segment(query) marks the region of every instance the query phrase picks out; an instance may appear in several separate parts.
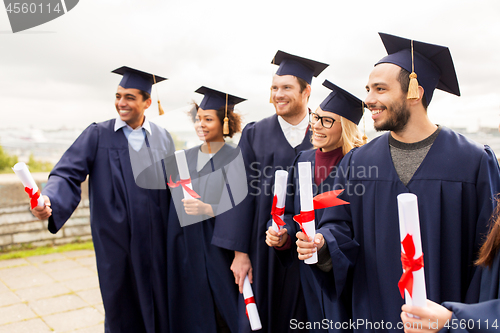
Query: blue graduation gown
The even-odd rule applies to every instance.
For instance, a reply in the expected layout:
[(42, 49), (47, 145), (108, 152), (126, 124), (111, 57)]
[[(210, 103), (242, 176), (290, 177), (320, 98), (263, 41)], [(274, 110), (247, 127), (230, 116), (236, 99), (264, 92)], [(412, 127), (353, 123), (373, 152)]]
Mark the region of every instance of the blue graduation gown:
[[(168, 214), (168, 207), (162, 203), (168, 202), (170, 194), (165, 190), (147, 190), (139, 188), (135, 183), (131, 166), (128, 143), (122, 129), (114, 131), (115, 119), (104, 122), (91, 124), (64, 154), (50, 174), (47, 184), (42, 193), (51, 199), (52, 215), (49, 219), (48, 230), (55, 234), (69, 218), (81, 200), (81, 184), (89, 175), (89, 191), (91, 230), (95, 249), (99, 280), (105, 313), (105, 332), (167, 332), (166, 314), (165, 261), (165, 231), (163, 222)], [(151, 123), (153, 136), (159, 136), (165, 146), (173, 150), (173, 142), (168, 132)]]
[[(350, 315), (350, 284), (351, 276), (345, 279), (342, 293), (338, 298), (332, 299), (323, 292), (311, 269), (318, 269), (313, 265), (307, 265), (303, 261), (299, 261), (296, 249), (296, 239), (295, 234), (300, 228), (297, 223), (293, 220), (293, 216), (300, 213), (300, 198), (298, 170), (298, 162), (311, 162), (312, 172), (313, 196), (333, 190), (335, 178), (334, 174), (330, 174), (318, 187), (314, 181), (316, 149), (313, 150), (303, 151), (298, 154), (291, 170), (290, 168), (287, 188), (287, 192), (294, 195), (287, 197), (285, 208), (285, 213), (284, 220), (288, 233), (291, 238), (291, 248), (288, 250), (275, 250), (283, 264), (287, 265), (298, 260), (299, 264), (301, 284), (307, 309), (308, 322), (317, 323), (316, 329), (313, 325), (309, 332), (348, 332), (348, 329), (336, 329), (332, 323), (349, 321)], [(324, 209), (315, 210), (315, 222), (317, 227), (320, 220), (323, 214)], [(328, 319), (328, 324), (324, 325), (324, 319)]]
[[(273, 115), (258, 122), (249, 123), (244, 129), (239, 143), (245, 163), (249, 189), (249, 194), (244, 201), (228, 213), (227, 225), (223, 228), (218, 228), (214, 231), (213, 244), (227, 249), (248, 253), (252, 264), (253, 272), (253, 290), (264, 332), (276, 333), (289, 331), (290, 319), (305, 320), (305, 307), (300, 287), (298, 262), (285, 268), (278, 261), (273, 249), (269, 248), (265, 242), (265, 234), (270, 215), (273, 197), (274, 174), (276, 170), (286, 169), (292, 165), (295, 157), (301, 151), (311, 148), (310, 137), (310, 132), (306, 131), (303, 142), (299, 146), (292, 148), (286, 139), (279, 124), (277, 115)], [(245, 314), (245, 306), (240, 296), (240, 330), (250, 333), (250, 326)]]
[[(493, 198), (500, 189), (500, 180), (498, 163), (492, 150), (488, 147), (477, 144), (447, 128), (443, 128), (407, 186), (401, 182), (393, 165), (388, 142), (389, 133), (381, 136), (369, 143), (348, 153), (339, 165), (336, 184), (346, 189), (340, 198), (349, 201), (350, 205), (327, 208), (320, 222), (320, 231), (325, 237), (333, 261), (333, 275), (336, 280), (346, 273), (348, 264), (356, 262), (353, 271), (352, 304), (353, 320), (363, 320), (372, 324), (385, 322), (377, 331), (394, 331), (400, 321), (400, 309), (404, 301), (399, 294), (398, 283), (401, 273), (399, 224), (397, 206), (397, 194), (413, 192), (418, 198), (425, 275), (428, 298), (439, 303), (443, 301), (463, 301), (465, 297), (475, 270), (473, 263), (482, 240), (487, 231), (487, 225), (495, 204)], [(341, 250), (352, 232), (360, 247), (358, 253)], [(318, 275), (324, 289), (333, 295), (340, 292), (333, 283), (328, 284)], [(376, 326), (358, 325), (358, 331), (375, 331)], [(341, 229), (352, 229), (342, 237)]]
[[(197, 332), (216, 333), (215, 306), (232, 332), (238, 332), (238, 288), (234, 281), (230, 266), (234, 257), (234, 252), (211, 244), (214, 228), (225, 219), (225, 213), (219, 214), (220, 206), (225, 206), (227, 186), (234, 185), (235, 180), (228, 177), (227, 184), (223, 176), (231, 173), (229, 169), (234, 166), (238, 167), (238, 149), (225, 144), (199, 172), (196, 170), (199, 146), (185, 151), (193, 189), (200, 196), (200, 200), (211, 205), (216, 216), (211, 218), (207, 216), (201, 217), (187, 215), (180, 201), (183, 197), (182, 187), (171, 188), (172, 198), (170, 202), (170, 215), (168, 221), (168, 256), (167, 263), (169, 272), (167, 276), (170, 332)], [(178, 175), (174, 172), (171, 180), (178, 181)], [(170, 165), (166, 170), (175, 170), (175, 166)], [(224, 173), (220, 172), (224, 167)]]
[[(500, 325), (500, 254), (497, 253), (494, 261), (492, 267), (480, 268), (482, 271), (479, 299), (479, 303), (475, 304), (468, 304), (452, 302), (444, 302), (443, 305), (453, 312), (452, 318), (455, 322), (451, 321), (448, 329), (443, 329), (442, 332), (490, 332), (498, 332)], [(464, 323), (466, 329), (460, 329), (460, 323)], [(457, 326), (452, 325), (456, 322)]]

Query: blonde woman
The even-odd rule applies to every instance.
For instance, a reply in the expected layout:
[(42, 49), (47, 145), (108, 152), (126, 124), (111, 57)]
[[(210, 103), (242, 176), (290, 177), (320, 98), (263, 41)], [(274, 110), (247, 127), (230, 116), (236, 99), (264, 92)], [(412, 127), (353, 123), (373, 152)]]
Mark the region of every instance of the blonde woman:
[[(300, 202), (298, 184), (298, 162), (311, 162), (312, 168), (313, 191), (314, 195), (333, 190), (337, 164), (353, 148), (363, 145), (364, 141), (357, 125), (362, 117), (364, 108), (364, 104), (361, 100), (325, 79), (324, 85), (332, 91), (316, 110), (310, 114), (310, 129), (312, 133), (311, 140), (315, 149), (300, 152), (297, 157), (289, 174), (287, 190), (287, 199), (285, 209), (285, 222), (288, 224), (277, 233), (270, 226), (266, 234), (266, 243), (276, 249), (282, 263), (286, 265), (298, 259), (294, 239), (297, 228), (296, 223), (292, 220), (292, 216), (300, 213)], [(300, 263), (301, 284), (307, 309), (308, 321), (313, 322), (321, 322), (325, 319), (341, 322), (349, 321), (349, 317), (345, 310), (350, 308), (349, 303), (350, 294), (346, 293), (340, 297), (338, 301), (331, 301), (323, 294), (308, 265)], [(315, 212), (316, 224), (320, 221), (323, 211), (319, 210)], [(310, 332), (324, 332), (321, 326), (316, 330), (311, 328)]]

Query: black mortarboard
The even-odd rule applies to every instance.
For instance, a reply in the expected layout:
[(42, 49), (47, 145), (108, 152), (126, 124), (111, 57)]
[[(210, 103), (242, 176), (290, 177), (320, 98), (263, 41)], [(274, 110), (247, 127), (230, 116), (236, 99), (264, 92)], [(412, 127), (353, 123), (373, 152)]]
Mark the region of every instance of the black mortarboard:
[(315, 78), (325, 69), (330, 65), (312, 60), (296, 56), (279, 50), (273, 59), (272, 64), (280, 65), (275, 75), (292, 75), (301, 78), (307, 82), (307, 83), (311, 84), (313, 75)]
[(358, 124), (362, 117), (364, 112), (364, 104), (361, 100), (350, 93), (341, 88), (327, 80), (325, 80), (322, 85), (333, 91), (324, 99), (324, 101), (320, 104), (320, 108), (324, 111), (332, 112), (337, 114), (357, 124)]
[(226, 94), (227, 96), (227, 105), (235, 105), (246, 100), (242, 98), (221, 92), (204, 86), (203, 86), (194, 91), (204, 95), (203, 99), (199, 105), (200, 108), (204, 110), (217, 110), (226, 105)]
[(125, 66), (119, 68), (112, 71), (112, 73), (123, 75), (123, 77), (119, 85), (120, 86), (126, 89), (133, 88), (141, 90), (151, 94), (152, 85), (159, 82), (166, 80), (165, 78), (148, 73)]
[[(459, 86), (452, 58), (449, 50), (447, 47), (416, 41), (387, 34), (379, 33), (388, 55), (380, 60), (375, 66), (381, 63), (392, 63), (401, 67), (410, 72), (417, 73), (419, 85), (423, 87), (426, 99), (428, 105), (430, 102), (435, 88), (460, 96)], [(414, 63), (412, 69), (412, 41), (413, 43), (413, 53)]]

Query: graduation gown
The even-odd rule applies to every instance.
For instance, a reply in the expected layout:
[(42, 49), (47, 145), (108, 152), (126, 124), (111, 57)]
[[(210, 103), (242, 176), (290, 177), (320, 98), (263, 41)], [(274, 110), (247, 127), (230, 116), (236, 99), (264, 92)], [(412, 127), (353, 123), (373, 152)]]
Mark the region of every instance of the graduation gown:
[[(193, 189), (200, 196), (200, 200), (211, 205), (215, 216), (211, 218), (205, 215), (193, 216), (186, 214), (182, 202), (183, 192), (181, 187), (171, 188), (172, 194), (168, 224), (167, 240), (168, 244), (167, 254), (168, 278), (167, 276), (170, 332), (196, 332), (217, 333), (217, 328), (215, 311), (216, 307), (232, 332), (238, 332), (238, 288), (234, 281), (230, 266), (234, 257), (234, 252), (211, 244), (214, 230), (225, 218), (224, 211), (232, 205), (231, 200), (238, 202), (238, 194), (236, 189), (240, 187), (240, 181), (246, 186), (243, 161), (238, 149), (225, 144), (198, 173), (197, 168), (199, 146), (185, 151)], [(171, 177), (173, 182), (178, 181), (178, 174)], [(233, 177), (239, 172), (244, 173), (237, 177)]]
[[(492, 267), (480, 268), (482, 271), (479, 299), (479, 303), (473, 304), (468, 304), (452, 302), (444, 302), (443, 305), (453, 312), (452, 319), (448, 328), (443, 329), (442, 332), (498, 332), (500, 325), (500, 255), (497, 254), (493, 263)], [(460, 328), (461, 324), (464, 325), (465, 328)], [(455, 327), (454, 323), (458, 324)]]
[[(318, 231), (323, 234), (328, 245), (333, 264), (333, 275), (336, 281), (346, 274), (348, 265), (355, 262), (353, 273), (352, 302), (353, 320), (364, 324), (356, 326), (357, 331), (397, 331), (397, 325), (400, 321), (400, 308), (404, 302), (397, 287), (402, 272), (398, 214), (397, 207), (397, 195), (401, 193), (415, 193), (418, 199), (425, 276), (428, 298), (439, 303), (443, 301), (463, 301), (465, 297), (475, 270), (473, 263), (482, 240), (487, 231), (487, 225), (495, 205), (493, 198), (500, 189), (500, 180), (498, 163), (493, 152), (489, 147), (480, 145), (449, 129), (443, 127), (429, 151), (407, 186), (401, 182), (393, 165), (388, 142), (389, 133), (376, 138), (368, 144), (353, 150), (345, 156), (338, 169), (336, 184), (346, 189), (340, 197), (351, 204), (325, 209)], [(351, 234), (360, 247), (358, 253), (343, 250)], [(322, 279), (322, 288), (335, 296), (337, 285)], [(342, 229), (351, 229), (342, 236)]]
[[(164, 283), (165, 275), (165, 232), (163, 222), (168, 214), (168, 206), (162, 203), (168, 202), (170, 194), (166, 191), (141, 189), (135, 184), (131, 164), (128, 143), (122, 129), (114, 131), (115, 118), (105, 122), (92, 124), (87, 128), (64, 154), (50, 174), (47, 184), (42, 193), (51, 199), (52, 215), (49, 219), (48, 230), (55, 234), (69, 218), (81, 200), (81, 191), (80, 184), (89, 176), (90, 221), (95, 250), (100, 287), (105, 311), (105, 332), (166, 332), (166, 289)], [(152, 136), (157, 136), (165, 146), (173, 150), (173, 142), (168, 132), (151, 123)]]
[[(299, 152), (311, 148), (309, 129), (305, 134), (304, 139), (299, 146), (292, 148), (286, 139), (279, 124), (277, 115), (273, 115), (258, 122), (249, 123), (244, 129), (239, 143), (245, 163), (249, 190), (249, 194), (237, 208), (227, 212), (228, 216), (227, 225), (223, 228), (218, 228), (214, 231), (213, 244), (227, 249), (248, 253), (250, 258), (253, 270), (253, 281), (252, 288), (262, 324), (262, 331), (273, 333), (288, 332), (290, 328), (290, 319), (306, 320), (304, 304), (300, 284), (298, 262), (284, 268), (278, 261), (273, 249), (269, 248), (265, 242), (265, 234), (270, 215), (273, 198), (274, 172), (279, 169), (288, 169)], [(245, 313), (245, 305), (241, 296), (239, 305), (240, 329), (244, 332), (250, 332), (250, 326)]]
[[(333, 190), (335, 178), (334, 174), (330, 174), (318, 187), (314, 182), (315, 176), (315, 165), (316, 149), (313, 150), (303, 151), (298, 154), (292, 167), (289, 172), (287, 191), (294, 196), (287, 196), (284, 220), (289, 237), (291, 237), (291, 248), (286, 250), (276, 250), (276, 253), (284, 265), (288, 265), (295, 261), (299, 262), (300, 276), (301, 283), (307, 310), (307, 317), (309, 322), (317, 324), (315, 329), (313, 325), (309, 332), (348, 332), (349, 330), (345, 328), (335, 329), (335, 325), (329, 323), (344, 322), (350, 321), (350, 276), (343, 282), (342, 293), (338, 298), (333, 299), (323, 292), (311, 269), (316, 266), (306, 264), (298, 259), (296, 248), (296, 233), (300, 228), (297, 223), (293, 220), (293, 216), (300, 213), (300, 198), (298, 170), (298, 162), (311, 162), (312, 172), (313, 196)], [(323, 214), (324, 209), (315, 210), (315, 222), (316, 228)], [(324, 325), (323, 319), (328, 319), (328, 324)], [(271, 225), (272, 220), (270, 220), (267, 226)]]

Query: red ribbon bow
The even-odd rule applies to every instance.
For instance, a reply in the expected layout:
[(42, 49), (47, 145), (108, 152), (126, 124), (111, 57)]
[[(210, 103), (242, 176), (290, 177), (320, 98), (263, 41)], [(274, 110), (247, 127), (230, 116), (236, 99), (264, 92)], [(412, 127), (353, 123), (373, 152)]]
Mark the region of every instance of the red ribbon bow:
[(170, 181), (168, 182), (168, 186), (171, 188), (175, 188), (181, 185), (182, 187), (191, 197), (196, 198), (200, 198), (200, 196), (193, 190), (187, 186), (187, 185), (191, 183), (191, 179), (189, 178), (184, 180), (182, 179), (174, 183), (171, 178), (171, 175), (170, 177)]
[(303, 233), (308, 237), (303, 227), (303, 223), (312, 221), (315, 217), (314, 210), (326, 208), (341, 205), (348, 204), (350, 203), (338, 198), (338, 195), (344, 190), (333, 190), (316, 195), (313, 199), (313, 211), (301, 211), (300, 214), (294, 216), (293, 218), (300, 226)]
[[(255, 300), (254, 296), (244, 299), (244, 301), (247, 307), (248, 304), (254, 304), (256, 303)], [(246, 311), (247, 318), (249, 318), (248, 312), (247, 308), (245, 311)]]
[(38, 204), (38, 200), (41, 194), (39, 190), (34, 194), (32, 193), (33, 191), (34, 190), (28, 187), (25, 187), (25, 191), (29, 196), (30, 197), (30, 201), (31, 209), (34, 209)]
[(402, 297), (404, 300), (404, 290), (407, 289), (411, 297), (412, 296), (413, 288), (413, 272), (417, 271), (424, 267), (423, 254), (418, 258), (414, 260), (415, 251), (415, 247), (412, 236), (413, 235), (407, 234), (403, 241), (401, 243), (403, 246), (404, 251), (401, 252), (401, 259), (404, 272), (399, 280), (398, 285)]
[(280, 216), (284, 214), (285, 210), (285, 208), (277, 208), (277, 202), (278, 200), (277, 195), (274, 195), (272, 207), (271, 211), (272, 219), (278, 226), (279, 231), (283, 225), (284, 227), (286, 224), (281, 218)]

